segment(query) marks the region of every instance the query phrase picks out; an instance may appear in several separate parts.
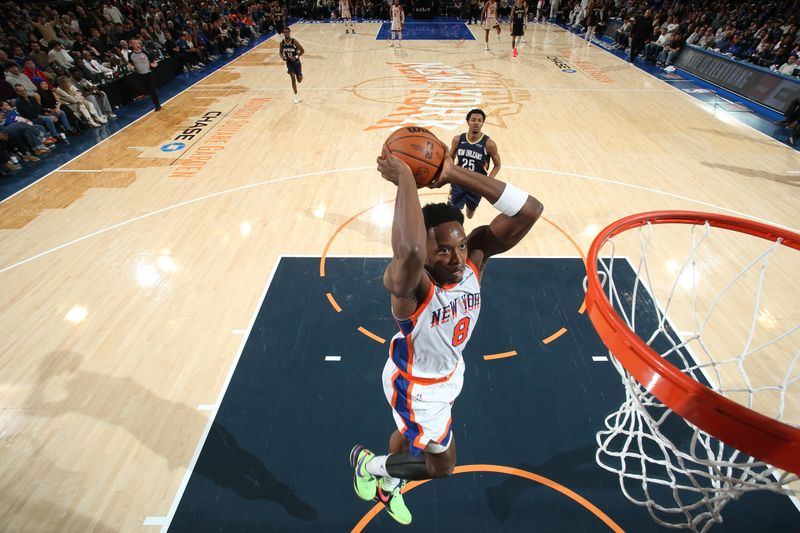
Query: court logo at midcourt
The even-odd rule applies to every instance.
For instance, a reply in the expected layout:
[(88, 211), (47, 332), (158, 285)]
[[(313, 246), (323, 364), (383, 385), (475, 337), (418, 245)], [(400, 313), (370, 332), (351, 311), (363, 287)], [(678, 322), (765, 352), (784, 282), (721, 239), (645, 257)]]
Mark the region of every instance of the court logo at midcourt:
[[(389, 66), (399, 72), (400, 76), (367, 80), (352, 88), (355, 95), (366, 100), (396, 104), (396, 110), (368, 125), (364, 130), (393, 129), (406, 125), (453, 130), (463, 127), (466, 113), (473, 108), (482, 108), (490, 118), (491, 126), (506, 128), (505, 117), (518, 114), (521, 110), (523, 103), (530, 99), (530, 92), (520, 87), (518, 82), (509, 79), (497, 72), (479, 67), (471, 63), (455, 66), (443, 63), (411, 63), (389, 62)], [(372, 87), (382, 87), (378, 97)], [(386, 86), (394, 88), (387, 91)]]

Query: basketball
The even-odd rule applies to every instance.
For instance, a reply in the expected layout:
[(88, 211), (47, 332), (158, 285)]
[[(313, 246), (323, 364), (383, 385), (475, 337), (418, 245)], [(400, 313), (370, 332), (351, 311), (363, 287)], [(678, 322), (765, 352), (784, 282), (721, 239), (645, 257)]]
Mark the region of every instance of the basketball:
[(411, 126), (401, 128), (395, 131), (387, 138), (385, 145), (391, 154), (401, 159), (409, 165), (418, 187), (422, 188), (432, 183), (438, 178), (443, 167), (444, 159), (447, 155), (447, 150), (445, 146), (435, 135), (425, 128)]

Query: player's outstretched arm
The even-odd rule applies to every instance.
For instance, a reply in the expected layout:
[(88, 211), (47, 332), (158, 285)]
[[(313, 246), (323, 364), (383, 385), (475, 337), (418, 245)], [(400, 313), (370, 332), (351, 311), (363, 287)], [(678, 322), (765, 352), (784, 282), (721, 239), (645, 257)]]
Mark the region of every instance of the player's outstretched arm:
[(502, 253), (512, 248), (527, 234), (543, 212), (543, 206), (540, 201), (510, 184), (454, 165), (446, 164), (438, 184), (450, 183), (479, 194), (501, 212), (489, 225), (478, 227), (469, 234), (468, 241), (470, 256), (481, 269), (485, 260), (494, 255)]
[(456, 158), (457, 150), (458, 145), (460, 141), (460, 135), (457, 135), (452, 138), (451, 145), (449, 152), (450, 159), (458, 163)]
[(492, 167), (488, 175), (491, 178), (495, 178), (499, 172), (501, 167), (501, 162), (498, 149), (496, 143), (490, 139), (486, 144), (487, 155), (488, 154), (492, 162)]
[(384, 275), (384, 286), (392, 296), (392, 309), (397, 318), (404, 319), (410, 316), (416, 311), (417, 303), (416, 297), (421, 283), (426, 256), (427, 236), (416, 184), (410, 168), (405, 162), (394, 156), (384, 147), (381, 157), (377, 159), (378, 169), (384, 179), (397, 185), (397, 190), (392, 231), (392, 243), (393, 257)]

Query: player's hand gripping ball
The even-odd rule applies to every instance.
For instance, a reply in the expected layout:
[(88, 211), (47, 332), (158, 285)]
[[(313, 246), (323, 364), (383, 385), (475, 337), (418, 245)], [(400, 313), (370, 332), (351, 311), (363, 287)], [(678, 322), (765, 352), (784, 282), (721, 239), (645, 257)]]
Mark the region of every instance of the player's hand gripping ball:
[(408, 126), (396, 130), (387, 138), (385, 145), (390, 154), (403, 160), (410, 167), (418, 188), (430, 185), (438, 179), (444, 166), (444, 160), (448, 157), (447, 148), (435, 135), (425, 128), (413, 126)]

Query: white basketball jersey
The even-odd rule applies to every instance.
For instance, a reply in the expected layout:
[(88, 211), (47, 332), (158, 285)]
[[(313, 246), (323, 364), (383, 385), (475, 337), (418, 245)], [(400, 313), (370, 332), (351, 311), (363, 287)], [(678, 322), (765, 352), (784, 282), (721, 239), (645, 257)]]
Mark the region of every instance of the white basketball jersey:
[(401, 6), (391, 5), (391, 13), (392, 21), (396, 23), (401, 23), (403, 20), (403, 10)]
[(497, 3), (493, 1), (491, 1), (486, 4), (486, 18), (496, 18), (497, 10)]
[(467, 344), (475, 327), (480, 311), (480, 287), (478, 279), (477, 268), (469, 259), (462, 280), (455, 285), (439, 286), (431, 281), (431, 289), (425, 300), (413, 315), (407, 319), (397, 321), (401, 330), (393, 338), (390, 345), (390, 356), (397, 367), (407, 377), (428, 380), (442, 381), (448, 379), (463, 361), (462, 353)]

